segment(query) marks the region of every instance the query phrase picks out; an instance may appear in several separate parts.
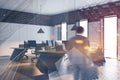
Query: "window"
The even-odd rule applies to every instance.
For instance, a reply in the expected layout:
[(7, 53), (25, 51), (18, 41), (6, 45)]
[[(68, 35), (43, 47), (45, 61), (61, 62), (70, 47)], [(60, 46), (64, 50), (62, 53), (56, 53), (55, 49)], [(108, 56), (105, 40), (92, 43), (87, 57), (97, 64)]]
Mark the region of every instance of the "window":
[(67, 22), (66, 24), (65, 22), (61, 24), (61, 33), (62, 35), (61, 34), (62, 40), (63, 41), (67, 40)]
[(117, 56), (117, 17), (105, 17), (104, 20), (104, 49), (105, 57), (116, 58)]
[(58, 26), (57, 29), (57, 40), (61, 40), (61, 26)]
[(81, 20), (80, 23), (80, 27), (81, 25), (84, 29), (84, 31), (83, 36), (88, 37), (88, 20)]

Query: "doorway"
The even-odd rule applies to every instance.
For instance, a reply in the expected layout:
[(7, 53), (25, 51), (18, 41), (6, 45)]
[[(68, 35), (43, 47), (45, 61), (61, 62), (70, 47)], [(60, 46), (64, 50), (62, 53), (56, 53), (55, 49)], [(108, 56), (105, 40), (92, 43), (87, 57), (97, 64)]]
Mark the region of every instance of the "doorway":
[(104, 57), (111, 58), (117, 58), (117, 17), (115, 16), (111, 16), (113, 17), (105, 17), (104, 20)]

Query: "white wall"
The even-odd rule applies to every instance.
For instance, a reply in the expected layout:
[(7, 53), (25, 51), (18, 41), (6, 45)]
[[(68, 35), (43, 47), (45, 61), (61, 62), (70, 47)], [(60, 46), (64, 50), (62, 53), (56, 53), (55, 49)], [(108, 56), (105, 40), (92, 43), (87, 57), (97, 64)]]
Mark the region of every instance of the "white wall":
[[(1, 21), (0, 25), (2, 25), (2, 28), (0, 28), (0, 42), (2, 42), (0, 45), (0, 56), (8, 55), (12, 55), (11, 54), (13, 50), (13, 49), (10, 48), (14, 47), (18, 47), (19, 45), (20, 44), (24, 42), (24, 40), (36, 40), (38, 44), (39, 43), (43, 40), (45, 41), (46, 40), (50, 40), (53, 38), (51, 37), (53, 34), (53, 27), (45, 26), (33, 25), (23, 24), (7, 23), (2, 23)], [(41, 27), (45, 33), (37, 33), (37, 32)]]

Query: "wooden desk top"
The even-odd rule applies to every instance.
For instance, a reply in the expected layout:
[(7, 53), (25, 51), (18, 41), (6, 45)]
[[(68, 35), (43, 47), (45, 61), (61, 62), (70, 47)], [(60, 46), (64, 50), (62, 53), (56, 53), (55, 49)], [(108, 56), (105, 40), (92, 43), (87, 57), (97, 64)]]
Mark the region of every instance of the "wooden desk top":
[(61, 51), (51, 50), (44, 50), (46, 51), (42, 50), (38, 50), (40, 51), (37, 51), (37, 53), (47, 53), (60, 54), (65, 54), (65, 51)]

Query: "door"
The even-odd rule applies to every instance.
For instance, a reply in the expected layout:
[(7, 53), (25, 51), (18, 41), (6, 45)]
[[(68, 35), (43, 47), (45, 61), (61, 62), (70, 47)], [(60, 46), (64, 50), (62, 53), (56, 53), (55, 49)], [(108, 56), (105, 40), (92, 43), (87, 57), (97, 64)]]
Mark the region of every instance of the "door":
[(117, 58), (117, 17), (115, 16), (111, 17), (105, 17), (104, 20), (104, 57), (115, 58)]

